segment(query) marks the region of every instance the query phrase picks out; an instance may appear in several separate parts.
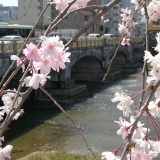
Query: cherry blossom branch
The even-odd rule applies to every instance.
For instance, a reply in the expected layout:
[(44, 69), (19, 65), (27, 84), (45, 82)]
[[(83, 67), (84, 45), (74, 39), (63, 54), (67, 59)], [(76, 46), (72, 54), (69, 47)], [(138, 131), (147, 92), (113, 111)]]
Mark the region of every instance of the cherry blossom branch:
[[(147, 1), (145, 0), (145, 2), (143, 6), (145, 14), (145, 28), (146, 26), (145, 31), (145, 35), (146, 43), (145, 41), (146, 47), (147, 52), (149, 50), (149, 46), (147, 45), (149, 45), (148, 40), (148, 22), (149, 18), (147, 10)], [(147, 64), (145, 59), (144, 62), (142, 72), (142, 91), (145, 87), (145, 83), (146, 75), (146, 68)], [(141, 108), (143, 101), (144, 95), (144, 91), (141, 95), (139, 103), (139, 110)]]
[(84, 25), (78, 33), (65, 45), (65, 49), (66, 48), (72, 45), (84, 32), (86, 32), (87, 29), (92, 25), (99, 19), (100, 19), (103, 14), (105, 13), (115, 5), (119, 3), (121, 0), (114, 0), (110, 2), (110, 3), (103, 7), (103, 9), (96, 15), (85, 25)]
[[(11, 113), (15, 115), (17, 112), (17, 110), (13, 110), (15, 111), (12, 113), (13, 109), (14, 106), (20, 93), (20, 92), (24, 78), (25, 78), (32, 64), (32, 61), (31, 61), (28, 66), (20, 81), (20, 83), (17, 91), (16, 96), (14, 100), (11, 108), (4, 121), (1, 127), (0, 134), (1, 136), (3, 134), (6, 129), (7, 126), (9, 125), (8, 120), (9, 118)], [(19, 108), (20, 110), (20, 107), (16, 107)]]
[(56, 25), (57, 27), (56, 23), (57, 24), (59, 20), (64, 18), (64, 15), (66, 15), (68, 10), (77, 0), (72, 0), (72, 1), (68, 3), (67, 7), (53, 20), (55, 21), (52, 21), (46, 32), (46, 35), (49, 34), (54, 27)]
[(61, 19), (58, 20), (60, 21), (56, 21), (58, 22), (54, 24), (50, 30), (51, 31), (57, 26), (61, 23), (62, 23), (63, 20), (70, 15), (76, 12), (87, 11), (91, 9), (94, 10), (98, 9), (96, 10), (101, 10), (105, 7), (101, 6), (91, 5), (89, 6), (83, 7), (69, 12), (66, 14), (62, 13), (64, 14), (61, 13)]
[[(42, 17), (42, 16), (49, 6), (51, 1), (53, 0), (50, 0), (44, 8), (40, 14), (34, 26), (30, 32), (26, 40), (25, 41), (17, 54), (17, 56), (19, 56), (25, 46), (28, 41), (30, 37), (33, 33), (33, 32), (37, 26), (39, 22)], [(3, 83), (9, 73), (13, 68), (15, 64), (15, 62), (14, 60), (5, 74), (2, 78), (1, 83), (0, 81), (0, 85), (1, 87)]]
[(23, 62), (18, 66), (17, 67), (12, 73), (7, 80), (2, 86), (0, 90), (0, 95), (2, 95), (4, 90), (5, 90), (7, 86), (12, 79), (17, 73), (22, 66), (24, 63), (25, 65), (25, 61), (27, 61), (25, 58), (24, 62)]
[(125, 157), (126, 156), (128, 147), (131, 145), (132, 141), (132, 139), (133, 133), (135, 129), (140, 118), (144, 112), (147, 108), (149, 104), (149, 103), (151, 100), (155, 92), (160, 85), (160, 80), (159, 80), (154, 87), (154, 88), (151, 92), (142, 108), (140, 110), (133, 124), (129, 134), (128, 137), (128, 143), (126, 143), (126, 145), (123, 151), (121, 156), (121, 160), (123, 160)]
[[(32, 63), (31, 61), (27, 68), (20, 81), (20, 86), (19, 84), (18, 90), (11, 109), (6, 118), (1, 127), (0, 134), (0, 135), (4, 135), (3, 134), (7, 127), (10, 123), (15, 115), (21, 107), (24, 102), (24, 101), (32, 90), (34, 89), (32, 88), (33, 89), (29, 88), (28, 91), (23, 95), (25, 95), (23, 99), (23, 103), (20, 104), (17, 108), (18, 109), (15, 109), (13, 113), (12, 113), (13, 109), (13, 107), (16, 101), (21, 89), (23, 81), (27, 74), (30, 68), (31, 68)], [(7, 81), (3, 86), (1, 90), (1, 93), (13, 77), (18, 71), (21, 68), (22, 64), (16, 68), (11, 75)], [(35, 27), (38, 23), (40, 18), (44, 13), (45, 11), (48, 7), (51, 1), (49, 1), (46, 6), (43, 10), (36, 23), (34, 27), (35, 29)], [(50, 25), (46, 31), (44, 35), (48, 35), (47, 34), (49, 30), (52, 25), (51, 23)], [(26, 40), (23, 45), (23, 46), (19, 52), (19, 54), (22, 50), (27, 41), (28, 40)], [(40, 47), (41, 43), (40, 43), (36, 46)], [(67, 6), (71, 6), (73, 4), (71, 3)], [(30, 34), (27, 39), (29, 39), (29, 37), (32, 33), (31, 31)], [(12, 68), (12, 64), (11, 66), (10, 68)], [(11, 112), (12, 114), (11, 116), (10, 117)], [(68, 9), (64, 11), (66, 11), (69, 9), (67, 8)], [(14, 64), (12, 62), (13, 66)], [(34, 31), (33, 29), (32, 31)], [(9, 71), (8, 72), (9, 74)]]
[(15, 115), (20, 109), (27, 98), (32, 91), (34, 89), (32, 87), (28, 88), (29, 89), (25, 92), (20, 94), (22, 94), (22, 100), (20, 104), (19, 105), (10, 116), (6, 117), (7, 119), (6, 121), (6, 118), (3, 124), (3, 126), (1, 126), (0, 133), (0, 137), (3, 135), (6, 129), (9, 125), (13, 119), (13, 118)]
[(94, 153), (90, 147), (86, 139), (83, 134), (81, 129), (80, 126), (77, 125), (73, 119), (72, 119), (70, 115), (68, 115), (66, 111), (61, 107), (51, 95), (52, 94), (49, 94), (40, 84), (40, 87), (41, 91), (47, 95), (51, 100), (62, 112), (66, 117), (66, 118), (70, 120), (75, 127), (76, 127), (83, 139), (85, 143), (88, 148), (88, 149), (92, 154), (95, 160), (96, 159), (97, 160), (97, 159)]
[[(115, 58), (121, 45), (121, 42), (125, 36), (125, 35), (124, 33), (119, 41), (118, 45), (114, 54), (111, 60), (110, 59), (109, 65), (107, 71), (104, 76), (103, 79), (103, 81), (105, 81), (110, 71), (113, 61)], [(139, 9), (135, 10), (131, 19), (132, 21), (134, 18), (137, 13), (138, 10)], [(129, 23), (126, 27), (128, 28), (129, 27)]]

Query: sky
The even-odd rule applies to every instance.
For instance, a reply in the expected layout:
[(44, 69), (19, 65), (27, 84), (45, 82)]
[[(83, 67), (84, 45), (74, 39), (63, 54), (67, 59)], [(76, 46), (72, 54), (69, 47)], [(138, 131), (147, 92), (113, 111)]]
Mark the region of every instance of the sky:
[(18, 6), (18, 0), (0, 0), (0, 4), (3, 4), (3, 6)]

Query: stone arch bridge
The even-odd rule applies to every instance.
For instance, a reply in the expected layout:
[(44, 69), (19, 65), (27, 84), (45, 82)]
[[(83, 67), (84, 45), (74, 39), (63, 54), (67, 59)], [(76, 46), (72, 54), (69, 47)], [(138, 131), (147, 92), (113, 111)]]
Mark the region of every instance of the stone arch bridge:
[[(71, 62), (66, 64), (66, 69), (59, 72), (61, 73), (57, 73), (54, 71), (51, 72), (51, 79), (47, 83), (45, 87), (52, 92), (51, 93), (55, 94), (55, 92), (61, 94), (57, 89), (64, 89), (63, 94), (65, 91), (70, 95), (75, 93), (69, 93), (67, 91), (69, 89), (74, 88), (75, 84), (75, 80), (82, 81), (97, 81), (102, 79), (108, 67), (109, 63), (115, 52), (119, 42), (120, 38), (116, 37), (117, 38), (111, 38), (106, 40), (99, 38), (92, 40), (85, 39), (77, 41), (73, 45), (70, 49), (71, 54), (70, 58)], [(144, 50), (143, 45), (142, 39), (134, 37), (131, 40), (131, 46), (120, 46), (116, 57), (113, 62), (112, 67), (112, 71), (118, 70), (122, 72), (126, 70), (126, 68), (132, 68), (136, 69), (139, 61), (143, 61)], [(15, 44), (6, 46), (4, 51), (4, 46), (0, 46), (0, 76), (2, 77), (9, 67), (11, 63), (10, 59), (10, 55), (17, 53), (21, 46), (17, 43), (13, 43)], [(21, 72), (15, 76), (15, 80), (19, 80)]]

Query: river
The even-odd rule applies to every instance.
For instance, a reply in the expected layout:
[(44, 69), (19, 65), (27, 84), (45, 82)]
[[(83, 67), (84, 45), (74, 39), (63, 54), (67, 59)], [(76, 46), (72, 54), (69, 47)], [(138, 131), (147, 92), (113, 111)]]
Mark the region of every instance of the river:
[[(122, 141), (121, 136), (117, 136), (116, 132), (119, 128), (118, 124), (114, 123), (114, 120), (119, 120), (119, 117), (123, 114), (116, 108), (116, 104), (110, 102), (113, 97), (115, 92), (119, 91), (124, 90), (124, 92), (133, 97), (141, 88), (142, 77), (141, 74), (141, 69), (139, 69), (137, 73), (123, 77), (123, 79), (115, 81), (111, 83), (106, 82), (88, 83), (88, 94), (78, 99), (72, 103), (68, 104), (62, 104), (62, 108), (63, 106), (67, 112), (74, 120), (77, 124), (81, 126), (83, 133), (93, 151), (100, 155), (105, 151), (113, 151), (120, 143)], [(9, 128), (10, 128), (6, 133), (5, 137), (8, 144), (12, 144), (14, 146), (12, 156), (12, 160), (14, 160), (27, 155), (32, 152), (37, 151), (42, 151), (55, 150), (64, 153), (68, 152), (71, 153), (80, 153), (85, 154), (89, 152), (82, 138), (77, 130), (73, 125), (55, 106), (49, 104), (45, 104), (39, 105), (31, 105), (23, 108), (25, 112), (17, 121), (13, 121)], [(134, 115), (139, 103), (139, 97), (137, 97), (133, 106), (132, 106)]]

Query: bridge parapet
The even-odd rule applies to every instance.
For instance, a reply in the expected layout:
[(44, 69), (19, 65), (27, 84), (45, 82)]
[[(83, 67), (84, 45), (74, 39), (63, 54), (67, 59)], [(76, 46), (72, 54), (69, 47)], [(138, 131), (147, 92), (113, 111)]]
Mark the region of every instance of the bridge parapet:
[[(70, 47), (71, 51), (73, 49), (86, 48), (90, 48), (103, 47), (103, 38), (87, 39), (87, 38), (85, 39), (79, 39), (78, 41), (74, 42), (72, 46)], [(0, 47), (0, 54), (10, 53), (15, 54), (19, 51), (23, 44), (24, 43), (20, 42), (13, 40), (15, 41), (9, 42), (11, 43), (6, 43), (2, 41), (1, 40)], [(112, 38), (105, 39), (104, 47), (110, 45), (117, 45), (119, 42), (121, 38), (122, 37), (110, 37)], [(142, 42), (142, 38), (140, 37), (131, 37), (131, 43), (138, 43)], [(30, 39), (28, 42), (28, 43), (33, 42), (31, 43), (37, 44), (38, 42), (38, 40), (36, 39)]]

